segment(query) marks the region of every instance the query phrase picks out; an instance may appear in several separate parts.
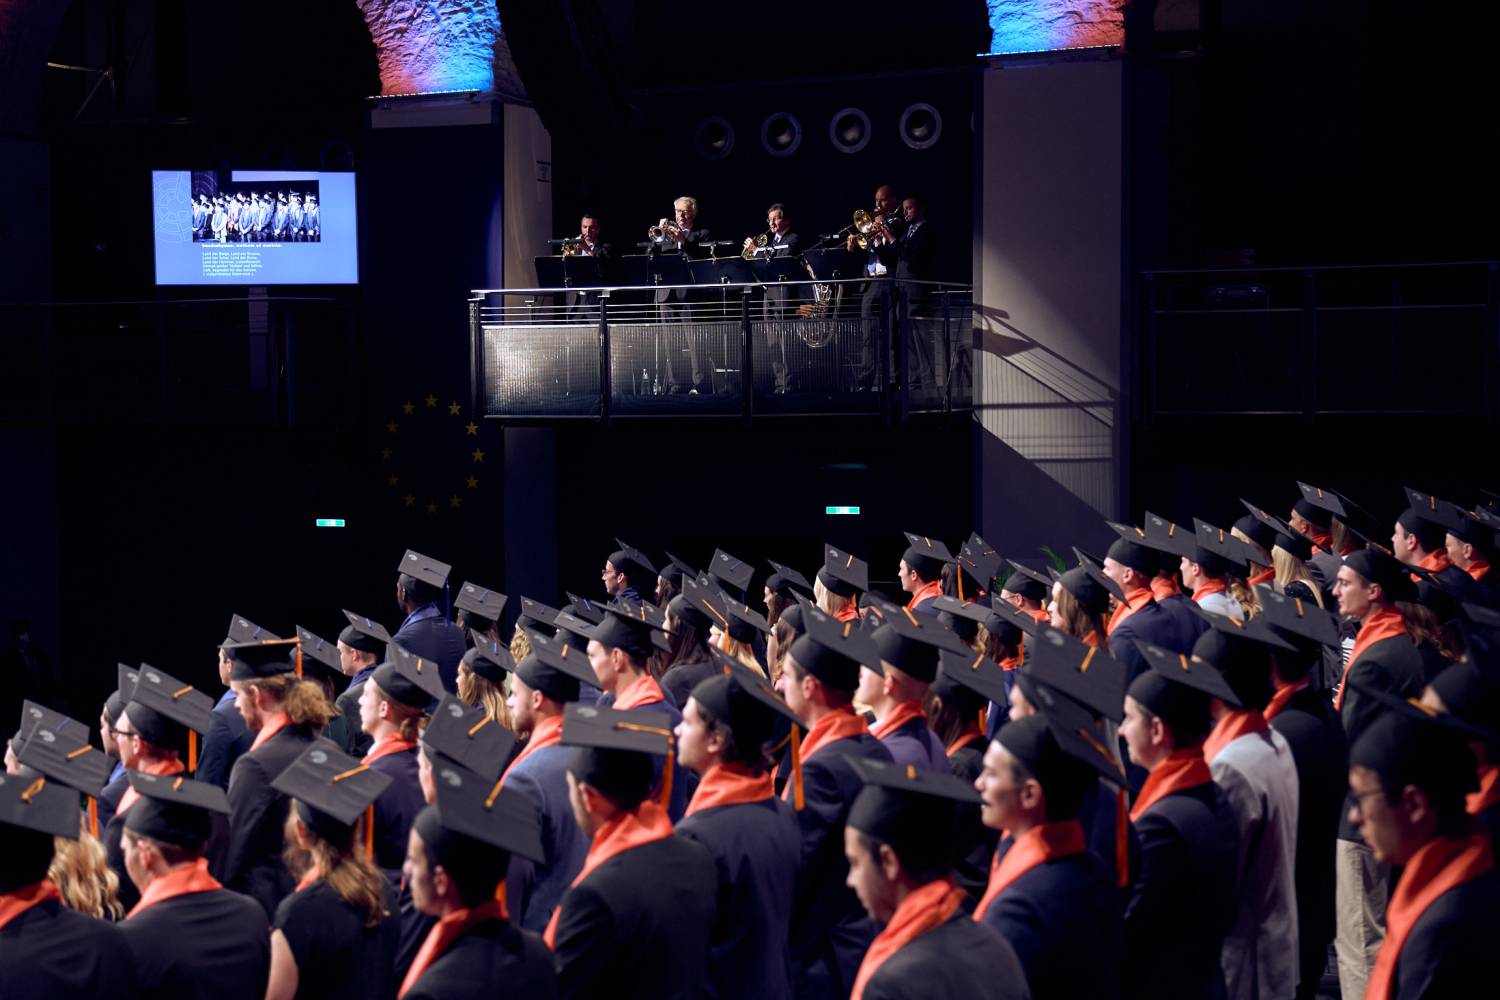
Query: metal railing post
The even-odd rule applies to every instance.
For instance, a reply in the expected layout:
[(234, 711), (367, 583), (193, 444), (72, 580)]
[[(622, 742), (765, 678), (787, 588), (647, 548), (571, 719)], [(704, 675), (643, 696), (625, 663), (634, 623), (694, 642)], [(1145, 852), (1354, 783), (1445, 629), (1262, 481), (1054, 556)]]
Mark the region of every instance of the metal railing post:
[(610, 342), (608, 318), (608, 292), (601, 292), (599, 302), (599, 330), (598, 334), (600, 349), (600, 418), (602, 423), (607, 424), (610, 416), (612, 393), (612, 375), (610, 361)]
[(753, 418), (753, 347), (751, 321), (751, 309), (752, 287), (746, 286), (741, 289), (741, 331), (742, 365), (741, 390), (743, 397), (743, 417), (745, 424), (749, 425)]

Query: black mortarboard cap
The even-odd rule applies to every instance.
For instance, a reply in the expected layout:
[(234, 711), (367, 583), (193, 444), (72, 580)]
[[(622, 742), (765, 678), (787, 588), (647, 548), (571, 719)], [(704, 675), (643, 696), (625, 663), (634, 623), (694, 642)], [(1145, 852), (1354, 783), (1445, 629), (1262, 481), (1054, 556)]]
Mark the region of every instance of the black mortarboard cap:
[(1297, 640), (1303, 640), (1337, 650), (1341, 644), (1337, 617), (1313, 602), (1287, 596), (1267, 585), (1257, 585), (1255, 589), (1266, 623), (1284, 636)]
[(666, 552), (668, 562), (658, 574), (674, 583), (683, 578), (694, 579), (699, 575), (699, 571), (671, 553)]
[(1269, 565), (1270, 561), (1269, 549), (1276, 543), (1277, 530), (1251, 513), (1247, 513), (1234, 522), (1232, 530), (1239, 532), (1249, 539), (1249, 556), (1256, 562), (1262, 565)]
[(824, 563), (817, 576), (831, 593), (847, 597), (869, 589), (868, 564), (864, 561), (831, 545), (824, 545)]
[[(135, 693), (126, 708), (126, 714), (143, 739), (153, 744), (169, 745), (176, 735), (175, 726), (181, 726), (205, 735), (208, 730), (214, 705), (212, 697), (149, 665), (143, 664), (139, 673)], [(287, 655), (283, 646), (282, 655)]]
[(125, 828), (135, 834), (180, 847), (197, 850), (208, 839), (211, 829), (211, 813), (230, 814), (230, 807), (224, 790), (215, 784), (193, 780), (182, 776), (159, 776), (137, 771), (127, 771), (130, 786), (142, 797), (125, 815)]
[(343, 613), (349, 624), (341, 632), (337, 640), (352, 648), (364, 652), (382, 655), (392, 638), (387, 629), (377, 621), (344, 609)]
[(393, 781), (389, 775), (377, 770), (346, 754), (332, 740), (317, 738), (270, 782), (272, 789), (296, 800), (305, 808), (298, 810), (303, 821), (321, 836), (335, 841), (348, 835), (348, 830)]
[[(1001, 570), (1003, 561), (996, 550), (975, 532), (971, 532), (969, 537), (961, 546), (955, 561), (958, 568), (986, 592), (990, 590), (994, 580)], [(979, 595), (965, 594), (965, 598), (973, 598)]]
[(480, 586), (471, 582), (465, 582), (459, 589), (454, 600), (454, 606), (460, 609), (483, 618), (490, 622), (498, 622), (502, 616), (508, 597), (503, 593)]
[(558, 611), (553, 620), (556, 635), (561, 638), (567, 638), (585, 647), (598, 625), (602, 623), (606, 615), (601, 613), (599, 622), (592, 622), (573, 614), (565, 608)]
[(1229, 530), (1221, 528), (1194, 517), (1194, 553), (1190, 558), (1211, 575), (1218, 576), (1228, 571), (1244, 575), (1248, 569), (1249, 552), (1241, 541), (1233, 536)]
[(0, 823), (47, 835), (77, 839), (80, 831), (77, 793), (60, 784), (50, 781), (44, 777), (23, 776), (0, 773)]
[(1051, 591), (1052, 582), (1046, 574), (1010, 559), (1009, 564), (1013, 570), (1003, 585), (1002, 589), (1029, 599), (1043, 601)]
[(450, 565), (431, 558), (413, 550), (406, 550), (397, 571), (439, 590), (445, 587), (452, 569)]
[(414, 825), (430, 856), (443, 867), (464, 869), (468, 860), (481, 858), (497, 849), (541, 863), (547, 860), (534, 803), (527, 794), (480, 777), (460, 767), (445, 763), (434, 768), (435, 803), (418, 815)]
[(772, 560), (767, 561), (774, 571), (765, 583), (768, 590), (789, 596), (798, 591), (809, 598), (813, 595), (813, 585), (805, 576), (795, 569)]
[(592, 625), (598, 625), (604, 618), (606, 605), (570, 592), (566, 592), (569, 602), (568, 606), (564, 609), (574, 616)]
[(788, 653), (800, 668), (834, 690), (851, 693), (858, 687), (860, 664), (878, 665), (879, 654), (862, 628), (855, 621), (841, 622), (809, 604), (803, 608), (803, 618), (807, 630), (793, 642)]
[(516, 737), (481, 708), (467, 706), (450, 693), (443, 697), (419, 739), (426, 750), (436, 752), (481, 777), (493, 780), (499, 777), (516, 743)]
[(720, 652), (717, 658), (723, 672), (699, 682), (692, 690), (691, 697), (717, 721), (726, 725), (733, 731), (736, 743), (743, 747), (760, 746), (771, 740), (777, 728), (778, 716), (800, 725), (796, 716), (766, 679), (727, 658)]
[[(1066, 749), (1058, 737), (1044, 707), (1038, 706), (1038, 713), (1007, 723), (994, 738), (1042, 785), (1044, 792), (1060, 798), (1076, 800), (1075, 796), (1095, 781), (1098, 769), (1092, 758), (1093, 754), (1087, 743), (1082, 746), (1091, 756), (1087, 759), (1076, 756), (1074, 750), (1083, 739), (1067, 729), (1071, 736)], [(1080, 728), (1092, 729), (1092, 719), (1085, 714), (1081, 717), (1071, 715), (1069, 721), (1077, 721)], [(1117, 781), (1123, 780), (1117, 774), (1110, 774)]]
[(1112, 596), (1123, 603), (1126, 597), (1120, 586), (1103, 571), (1102, 567), (1089, 559), (1081, 558), (1079, 565), (1062, 574), (1059, 579), (1061, 586), (1076, 598), (1092, 613), (1106, 613), (1109, 606), (1108, 598)]
[(938, 666), (939, 653), (942, 649), (965, 650), (963, 643), (949, 630), (932, 618), (920, 618), (906, 608), (892, 608), (888, 613), (886, 622), (873, 631), (869, 639), (877, 651), (880, 662), (866, 664), (873, 669), (883, 669), (883, 664), (888, 663), (917, 680), (930, 683), (935, 676)]
[(465, 662), (473, 673), (496, 684), (503, 684), (506, 675), (514, 670), (514, 662), (507, 646), (477, 630), (471, 630), (470, 635), (475, 645), (465, 655)]
[(965, 602), (948, 595), (939, 595), (928, 602), (930, 607), (937, 612), (937, 621), (966, 644), (971, 642), (977, 637), (979, 626), (994, 617), (992, 612), (987, 606)]
[[(1348, 506), (1343, 497), (1331, 490), (1326, 490), (1298, 481), (1298, 487), (1305, 505), (1296, 507), (1299, 514), (1321, 527), (1330, 527), (1329, 516), (1344, 518), (1348, 512)], [(1323, 512), (1321, 521), (1308, 515), (1307, 509)]]
[(90, 732), (87, 726), (61, 713), (29, 700), (23, 700), (17, 735), (20, 739), (35, 726), (41, 725), (55, 732), (67, 734), (87, 743), (90, 737)]
[[(1235, 707), (1240, 705), (1239, 699), (1219, 669), (1198, 657), (1172, 652), (1155, 645), (1135, 640), (1136, 645), (1151, 668), (1154, 676), (1158, 676), (1178, 685), (1191, 688), (1205, 695), (1218, 698)], [(1136, 694), (1136, 684), (1140, 683), (1143, 674), (1132, 683), (1128, 693), (1140, 701)]]
[(654, 647), (667, 645), (664, 634), (665, 622), (656, 614), (661, 610), (641, 602), (623, 602), (615, 601), (606, 608), (607, 614), (600, 624), (592, 628), (589, 637), (607, 647), (619, 648), (641, 660), (649, 657)]
[[(1453, 664), (1436, 675), (1429, 685), (1441, 699), (1448, 712), (1472, 726), (1486, 730), (1493, 734), (1500, 730), (1500, 676), (1494, 672), (1493, 665), (1483, 666), (1478, 662), (1465, 661)], [(1490, 743), (1500, 743), (1500, 736), (1496, 736)]]
[(1082, 704), (1096, 715), (1116, 721), (1122, 720), (1127, 670), (1102, 647), (1088, 645), (1054, 628), (1048, 627), (1041, 630), (1027, 647), (1027, 657), (1017, 676), (1059, 691)]
[(740, 600), (744, 600), (753, 577), (753, 566), (717, 548), (710, 561), (707, 571), (713, 578), (722, 583), (728, 592)]
[(645, 587), (649, 578), (656, 575), (655, 567), (644, 553), (617, 538), (616, 540), (620, 548), (609, 556), (609, 560), (614, 566), (617, 572), (624, 573), (638, 589)]
[(931, 691), (946, 703), (956, 702), (976, 710), (989, 701), (1003, 707), (1009, 705), (1004, 680), (1004, 671), (997, 663), (982, 654), (945, 649), (940, 651), (938, 672), (932, 684)]
[(799, 635), (806, 631), (803, 617), (804, 609), (809, 603), (805, 597), (798, 596), (799, 603), (789, 606), (783, 610), (777, 620), (777, 624), (784, 622), (792, 629), (795, 635)]
[(952, 554), (944, 543), (939, 539), (910, 532), (904, 532), (908, 545), (903, 554), (903, 560), (924, 579), (937, 579), (941, 573), (943, 565), (954, 561)]
[(1279, 547), (1291, 555), (1304, 561), (1312, 556), (1312, 544), (1308, 539), (1285, 522), (1264, 510), (1242, 499), (1241, 502), (1250, 514), (1260, 523), (1273, 532), (1273, 537), (1268, 547)]
[(669, 720), (660, 713), (643, 710), (626, 711), (574, 704), (566, 707), (561, 742), (565, 745), (601, 750), (622, 751), (663, 756), (671, 749), (673, 738)]
[(394, 643), (390, 648), (391, 659), (377, 667), (370, 678), (382, 692), (403, 705), (424, 710), (434, 701), (441, 699), (445, 693), (436, 662), (422, 658)]
[(282, 637), (263, 628), (241, 615), (233, 614), (226, 635), (225, 644), (232, 644), (276, 640)]
[(310, 658), (319, 662), (334, 672), (342, 672), (341, 659), (335, 642), (329, 642), (303, 626), (297, 625), (295, 630), (304, 658)]
[(935, 771), (850, 756), (848, 760), (865, 784), (851, 804), (846, 825), (878, 841), (889, 844), (899, 853), (905, 848), (917, 846), (935, 840), (950, 840), (954, 837), (959, 805), (979, 803), (979, 797), (972, 784), (944, 771)]
[(1150, 577), (1155, 575), (1160, 562), (1160, 558), (1155, 547), (1147, 545), (1143, 535), (1132, 538), (1121, 535), (1106, 549), (1106, 557)]
[(561, 703), (578, 701), (580, 684), (597, 685), (598, 681), (588, 659), (586, 648), (573, 641), (566, 635), (548, 636), (536, 631), (528, 631), (527, 636), (531, 645), (531, 652), (516, 664), (515, 672), (528, 686)]
[(30, 728), (20, 746), (13, 748), (20, 763), (61, 785), (65, 785), (87, 795), (98, 796), (107, 782), (114, 763), (105, 753), (79, 737), (77, 733), (54, 730), (38, 722)]
[(295, 668), (292, 657), (296, 642), (292, 640), (267, 640), (250, 643), (227, 644), (220, 647), (231, 660), (230, 679), (240, 681), (261, 680), (294, 672)]
[(768, 635), (771, 627), (764, 616), (740, 601), (728, 599), (724, 603), (728, 618), (728, 634), (737, 641), (748, 643), (753, 642), (757, 634)]
[(1412, 568), (1381, 549), (1367, 548), (1355, 551), (1344, 557), (1343, 564), (1369, 582), (1380, 585), (1387, 600), (1396, 601), (1415, 601), (1417, 596), (1416, 588), (1411, 579)]
[(559, 610), (534, 599), (522, 595), (521, 600), (522, 612), (516, 623), (517, 628), (530, 629), (534, 627), (543, 627), (549, 634), (555, 631), (554, 621)]
[(1478, 788), (1477, 764), (1469, 742), (1500, 743), (1500, 735), (1476, 727), (1454, 714), (1440, 712), (1416, 699), (1403, 699), (1355, 676), (1349, 681), (1360, 693), (1384, 704), (1390, 711), (1381, 713), (1350, 745), (1348, 766), (1369, 768), (1379, 774), (1385, 787), (1399, 789), (1410, 783), (1429, 790), (1440, 788), (1456, 799)]

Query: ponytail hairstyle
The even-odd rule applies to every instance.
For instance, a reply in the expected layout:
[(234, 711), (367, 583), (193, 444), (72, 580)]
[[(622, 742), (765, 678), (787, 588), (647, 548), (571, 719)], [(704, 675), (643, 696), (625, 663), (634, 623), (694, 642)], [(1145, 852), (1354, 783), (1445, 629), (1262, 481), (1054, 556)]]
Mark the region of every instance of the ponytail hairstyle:
[(508, 730), (513, 730), (510, 712), (503, 686), (461, 665), (458, 672), (457, 693), (459, 700), (470, 706), (480, 707), (496, 723)]
[(322, 688), (317, 682), (307, 679), (300, 679), (290, 672), (266, 678), (259, 678), (245, 682), (245, 686), (259, 689), (273, 702), (277, 703), (293, 725), (304, 726), (314, 729), (322, 729), (337, 713), (327, 699)]
[(109, 864), (104, 847), (84, 828), (77, 839), (55, 837), (53, 858), (46, 875), (57, 887), (67, 908), (93, 918), (114, 922), (121, 920), (126, 912), (118, 897), (119, 876)]
[[(343, 836), (334, 836), (330, 829), (315, 830), (312, 824), (302, 821), (299, 814), (303, 807), (298, 800), (288, 812), (286, 823), (286, 846), (284, 861), (298, 879), (315, 868), (323, 881), (353, 911), (361, 915), (366, 928), (374, 928), (392, 912), (388, 907), (388, 880), (358, 846), (360, 829), (365, 820), (362, 816)], [(299, 846), (294, 830), (299, 827), (309, 846), (304, 850)]]
[[(378, 686), (372, 677), (367, 681), (377, 698), (390, 707), (390, 719), (397, 725), (400, 738), (415, 742), (420, 734), (424, 714), (423, 710), (402, 703), (389, 695)], [(472, 705), (477, 702), (468, 702)]]
[(1249, 587), (1245, 579), (1233, 574), (1226, 574), (1224, 578), (1228, 592), (1238, 603), (1244, 611), (1247, 619), (1257, 617), (1262, 610), (1258, 597), (1253, 589)]

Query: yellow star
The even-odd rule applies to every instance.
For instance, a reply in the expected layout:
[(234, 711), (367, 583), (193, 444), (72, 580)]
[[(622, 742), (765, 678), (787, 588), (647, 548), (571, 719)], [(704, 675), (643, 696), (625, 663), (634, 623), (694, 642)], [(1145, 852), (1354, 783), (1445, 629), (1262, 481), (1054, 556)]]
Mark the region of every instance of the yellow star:
[(414, 404), (410, 401), (406, 401), (401, 408), (403, 413), (407, 415), (412, 415), (414, 412)]
[(388, 475), (388, 485), (393, 488), (397, 486), (398, 482), (398, 477), (394, 474)]
[(429, 501), (426, 505), (426, 509), (429, 514), (436, 514), (438, 509), (436, 502)]
[(461, 407), (457, 401), (449, 403), (448, 408), (450, 415), (460, 415)]
[(415, 507), (415, 497), (409, 493), (403, 498), (404, 506), (411, 507)]
[(383, 460), (390, 460), (392, 457), (392, 449), (388, 447), (382, 449), (381, 454)]
[(477, 489), (479, 482), (476, 477), (471, 474), (466, 479), (467, 488), (472, 489)]
[(396, 422), (393, 420), (387, 423), (386, 426), (388, 433), (393, 434), (397, 433), (398, 426)]
[(449, 498), (450, 507), (456, 509), (461, 507), (462, 500), (459, 496), (454, 495)]
[(473, 462), (478, 463), (483, 463), (485, 453), (482, 449), (476, 448), (471, 454)]
[(472, 421), (465, 425), (466, 433), (471, 436), (477, 436), (478, 426)]
[(436, 408), (438, 400), (435, 395), (430, 394), (424, 398), (425, 403), (428, 408)]

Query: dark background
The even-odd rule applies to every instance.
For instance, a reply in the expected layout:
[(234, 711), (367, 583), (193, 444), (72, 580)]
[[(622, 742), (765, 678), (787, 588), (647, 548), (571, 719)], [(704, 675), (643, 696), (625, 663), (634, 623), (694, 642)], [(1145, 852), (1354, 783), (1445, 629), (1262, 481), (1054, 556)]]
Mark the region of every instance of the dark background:
[[(234, 611), (285, 635), (298, 623), (331, 637), (346, 606), (396, 624), (394, 568), (407, 546), (453, 563), (459, 579), (560, 604), (564, 588), (598, 594), (597, 572), (616, 535), (658, 557), (664, 548), (699, 564), (718, 546), (759, 563), (767, 556), (811, 570), (825, 540), (868, 556), (877, 579), (892, 580), (906, 529), (962, 540), (984, 480), (967, 416), (888, 429), (874, 423), (807, 420), (463, 431), (467, 413), (466, 293), (487, 279), (504, 149), (500, 127), (371, 130), (366, 99), (380, 90), (374, 47), (353, 3), (80, 1), (10, 6), (0, 116), (0, 174), (10, 198), (0, 222), (0, 467), (5, 468), (3, 617), (31, 619), (33, 636), (75, 679), (64, 700), (85, 720), (113, 682), (115, 661), (147, 661), (211, 688), (215, 645)], [(502, 2), (498, 5), (515, 61), (553, 139), (555, 232), (571, 236), (585, 207), (602, 213), (608, 241), (636, 241), (680, 193), (695, 194), (716, 237), (739, 239), (762, 230), (766, 205), (784, 200), (803, 238), (840, 227), (882, 181), (925, 192), (948, 241), (944, 269), (962, 281), (970, 264), (974, 55), (988, 46), (983, 4), (827, 3), (803, 5), (794, 24), (755, 9), (704, 15), (698, 3)], [(1485, 259), (1498, 255), (1486, 109), (1494, 88), (1495, 11), (1345, 3), (1242, 2), (1207, 5), (1206, 28), (1183, 40), (1133, 36), (1126, 77), (1125, 272), (1216, 264), (1248, 250), (1262, 266)], [(1368, 398), (1370, 414), (1187, 418), (1144, 408), (1141, 381), (1126, 381), (1129, 511), (1232, 518), (1238, 495), (1285, 507), (1297, 478), (1319, 479), (1393, 515), (1401, 479), (1466, 500), (1469, 486), (1494, 479), (1493, 343), (1452, 344), (1436, 326), (1395, 385), (1336, 355), (1324, 367), (1330, 389)], [(149, 170), (278, 168), (358, 171), (362, 285), (350, 289), (299, 288), (261, 311), (220, 291), (159, 293), (151, 285)], [(297, 24), (317, 43), (312, 58), (285, 59), (269, 44), (238, 57), (210, 44), (216, 29)], [(915, 100), (939, 107), (944, 135), (932, 149), (912, 152), (895, 139), (895, 118)], [(850, 104), (872, 113), (872, 143), (857, 155), (830, 149), (828, 115)], [(1475, 396), (1472, 415), (1391, 415), (1408, 394), (1438, 390)], [(775, 110), (798, 115), (803, 146), (784, 160), (760, 149), (760, 123)], [(696, 125), (710, 113), (730, 120), (735, 150), (711, 163), (693, 150)], [(114, 67), (114, 81), (89, 96), (94, 77), (41, 67), (44, 61)], [(1353, 355), (1390, 349), (1356, 327), (1343, 342)], [(862, 505), (861, 518), (826, 518), (832, 503)], [(1231, 385), (1244, 374), (1215, 366), (1205, 384)], [(313, 528), (315, 516), (347, 517), (344, 530)], [(1278, 358), (1252, 352), (1250, 362), (1274, 373)], [(1061, 552), (1074, 539), (1037, 539)]]

